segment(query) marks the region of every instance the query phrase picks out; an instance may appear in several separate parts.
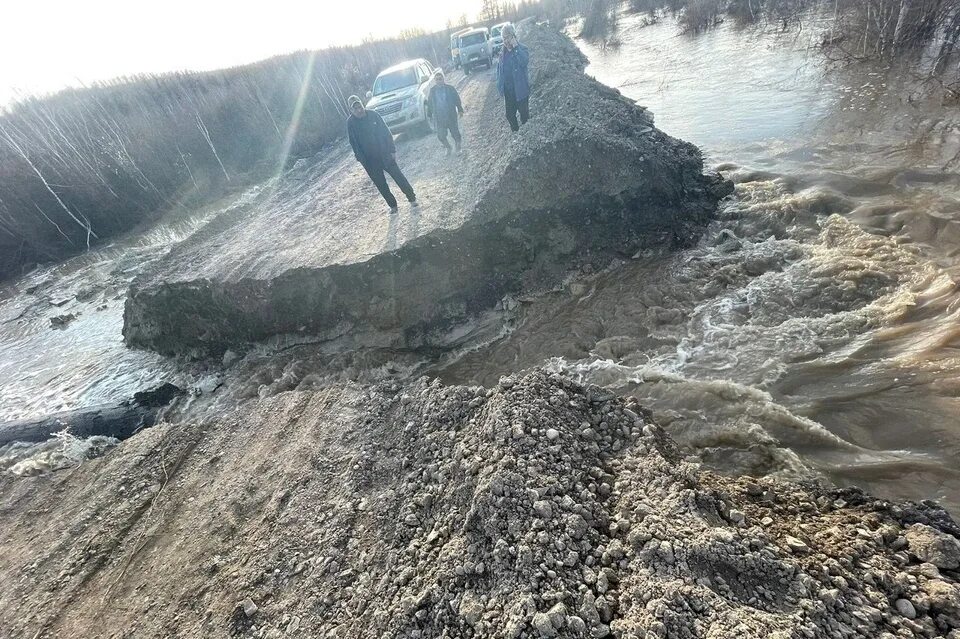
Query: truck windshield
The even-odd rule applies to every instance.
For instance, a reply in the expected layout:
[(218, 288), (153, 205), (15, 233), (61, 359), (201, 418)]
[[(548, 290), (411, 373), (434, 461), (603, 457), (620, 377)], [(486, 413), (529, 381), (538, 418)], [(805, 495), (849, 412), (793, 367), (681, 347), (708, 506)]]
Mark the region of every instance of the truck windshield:
[(491, 31), (491, 37), (494, 38), (499, 37), (501, 33), (502, 27), (494, 27)]
[(417, 84), (417, 80), (414, 67), (407, 68), (380, 75), (375, 81), (373, 89), (373, 94), (378, 95), (391, 92), (406, 87)]
[(461, 37), (460, 42), (460, 47), (468, 47), (474, 45), (483, 43), (485, 40), (483, 33), (476, 33), (470, 34)]

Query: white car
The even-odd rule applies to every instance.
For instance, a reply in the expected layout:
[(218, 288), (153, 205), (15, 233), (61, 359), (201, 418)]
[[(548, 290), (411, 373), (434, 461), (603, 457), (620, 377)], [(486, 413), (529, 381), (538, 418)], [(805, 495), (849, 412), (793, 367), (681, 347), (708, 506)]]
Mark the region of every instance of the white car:
[(400, 63), (382, 71), (375, 80), (366, 108), (376, 111), (384, 120), (390, 130), (395, 133), (417, 127), (429, 130), (430, 124), (427, 114), (427, 97), (433, 84), (434, 65), (424, 59), (417, 59)]

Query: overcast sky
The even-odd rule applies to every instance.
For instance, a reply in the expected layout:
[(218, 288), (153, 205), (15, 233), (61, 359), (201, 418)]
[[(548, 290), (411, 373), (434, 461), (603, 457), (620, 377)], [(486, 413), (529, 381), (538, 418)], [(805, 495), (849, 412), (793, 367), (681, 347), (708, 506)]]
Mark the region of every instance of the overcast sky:
[(482, 0), (276, 0), (249, 2), (222, 0), (168, 0), (143, 3), (132, 0), (7, 0), (2, 10), (3, 27), (0, 31), (0, 105), (7, 104), (19, 95), (43, 94), (67, 87), (126, 75), (182, 70), (205, 70), (237, 65), (296, 50), (358, 42), (367, 36), (389, 36), (407, 28), (420, 27), (427, 30), (443, 28), (447, 21), (466, 13), (471, 21), (479, 11)]

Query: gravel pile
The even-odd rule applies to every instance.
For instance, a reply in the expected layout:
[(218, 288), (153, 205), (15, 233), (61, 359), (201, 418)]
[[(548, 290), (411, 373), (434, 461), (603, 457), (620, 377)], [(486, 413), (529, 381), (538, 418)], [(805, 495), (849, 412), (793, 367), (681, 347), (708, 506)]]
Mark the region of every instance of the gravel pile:
[[(835, 491), (774, 481), (720, 477), (678, 457), (675, 447), (640, 406), (547, 372), (505, 378), (494, 388), (445, 386), (435, 381), (290, 392), (252, 402), (232, 416), (190, 431), (160, 425), (132, 439), (67, 482), (50, 475), (0, 485), (0, 523), (10, 550), (0, 567), (0, 623), (14, 636), (183, 636), (391, 638), (504, 637), (678, 638), (683, 637), (960, 637), (960, 532), (945, 512), (932, 505), (890, 504), (853, 490)], [(25, 528), (23, 516), (40, 502), (68, 534)], [(95, 515), (77, 505), (92, 494), (111, 496)], [(178, 460), (159, 473), (149, 460)]]
[(834, 495), (789, 484), (720, 478), (678, 459), (669, 441), (636, 404), (625, 404), (597, 388), (582, 388), (562, 377), (539, 372), (522, 378), (503, 378), (496, 389), (448, 387), (426, 381), (375, 397), (376, 409), (365, 418), (375, 440), (385, 445), (368, 449), (367, 463), (353, 466), (346, 481), (358, 497), (352, 513), (374, 513), (379, 544), (332, 537), (333, 547), (316, 551), (325, 567), (310, 582), (321, 613), (298, 612), (299, 625), (310, 636), (367, 637), (880, 637), (942, 636), (960, 625), (960, 592), (956, 581), (960, 547), (953, 524), (941, 510), (891, 506), (854, 492)]

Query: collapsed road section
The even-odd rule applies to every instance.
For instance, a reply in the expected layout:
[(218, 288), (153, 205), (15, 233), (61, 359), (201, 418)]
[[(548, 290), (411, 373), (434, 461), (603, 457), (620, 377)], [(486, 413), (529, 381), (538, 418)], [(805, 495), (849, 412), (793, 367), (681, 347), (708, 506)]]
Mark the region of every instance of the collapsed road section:
[(124, 336), (128, 344), (168, 354), (217, 355), (227, 349), (279, 335), (307, 335), (327, 339), (345, 335), (357, 340), (371, 334), (382, 347), (413, 348), (441, 344), (451, 329), (492, 308), (507, 295), (529, 294), (555, 287), (584, 265), (603, 267), (616, 257), (629, 257), (641, 249), (694, 241), (732, 185), (716, 176), (705, 175), (699, 149), (655, 129), (650, 113), (584, 74), (586, 60), (569, 39), (545, 27), (530, 26), (520, 32), (531, 52), (532, 119), (514, 136), (507, 127), (492, 73), (459, 80), (469, 119), (464, 122), (467, 155), (444, 161), (432, 136), (401, 142), (398, 159), (421, 196), (424, 205), (390, 217), (361, 169), (342, 148), (306, 177), (284, 176), (283, 185), (254, 205), (215, 221), (132, 283), (125, 309)]

